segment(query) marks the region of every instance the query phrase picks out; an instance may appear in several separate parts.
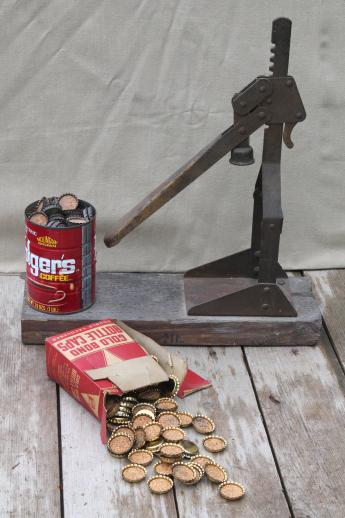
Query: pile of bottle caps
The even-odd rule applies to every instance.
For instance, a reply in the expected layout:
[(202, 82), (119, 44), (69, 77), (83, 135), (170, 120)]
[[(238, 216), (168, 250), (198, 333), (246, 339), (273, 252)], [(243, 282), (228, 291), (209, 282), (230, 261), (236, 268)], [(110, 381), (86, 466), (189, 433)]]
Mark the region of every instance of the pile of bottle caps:
[(148, 487), (152, 493), (161, 494), (169, 492), (176, 481), (188, 485), (196, 485), (202, 478), (206, 478), (212, 483), (217, 484), (220, 496), (228, 500), (237, 500), (243, 497), (245, 492), (243, 485), (229, 479), (227, 470), (208, 455), (200, 452), (197, 444), (187, 438), (186, 429), (190, 427), (203, 436), (203, 448), (214, 455), (227, 449), (227, 441), (222, 437), (215, 434), (215, 423), (210, 417), (200, 414), (193, 415), (180, 409), (175, 399), (179, 386), (178, 379), (171, 375), (169, 383), (163, 392), (162, 386), (154, 386), (120, 396), (109, 395), (106, 400), (108, 438), (107, 449), (114, 458), (127, 458), (129, 462), (122, 469), (122, 478), (130, 483), (137, 483), (146, 479), (148, 467), (156, 457), (157, 461), (153, 466), (154, 475), (147, 480)]

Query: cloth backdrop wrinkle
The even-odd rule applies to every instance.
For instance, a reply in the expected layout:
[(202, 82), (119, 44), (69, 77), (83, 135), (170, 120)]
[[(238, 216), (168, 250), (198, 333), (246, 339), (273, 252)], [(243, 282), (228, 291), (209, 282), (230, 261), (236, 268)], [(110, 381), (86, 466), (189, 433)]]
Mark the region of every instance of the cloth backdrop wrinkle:
[(285, 0), (105, 0), (4, 0), (0, 5), (0, 63), (2, 74), (0, 85), (0, 163), (2, 182), (0, 193), (1, 236), (0, 271), (15, 272), (24, 270), (24, 229), (23, 212), (26, 205), (44, 195), (74, 192), (81, 198), (91, 201), (97, 207), (97, 257), (99, 270), (140, 271), (181, 271), (246, 248), (250, 241), (253, 191), (262, 152), (262, 130), (251, 138), (256, 160), (255, 165), (241, 168), (230, 166), (226, 157), (111, 250), (103, 245), (103, 235), (122, 215), (232, 123), (231, 97), (258, 75), (269, 73), (271, 21), (278, 16), (289, 16), (293, 21), (289, 72), (296, 78), (307, 113), (307, 119), (296, 127), (292, 135), (296, 147), (282, 152), (282, 199), (285, 218), (281, 244), (280, 261), (285, 268), (296, 269), (344, 267), (345, 103), (344, 31), (345, 1)]

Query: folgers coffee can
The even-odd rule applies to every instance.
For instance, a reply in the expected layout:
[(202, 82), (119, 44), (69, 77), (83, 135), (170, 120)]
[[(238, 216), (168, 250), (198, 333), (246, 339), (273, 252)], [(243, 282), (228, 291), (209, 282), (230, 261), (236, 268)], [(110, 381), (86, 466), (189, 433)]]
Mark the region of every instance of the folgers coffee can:
[[(70, 214), (74, 211), (60, 210), (57, 201), (54, 209), (48, 205), (46, 213), (40, 206), (40, 213), (36, 208), (43, 203), (41, 199), (29, 205), (25, 211), (26, 235), (26, 284), (27, 302), (35, 309), (42, 312), (54, 314), (66, 314), (85, 310), (93, 304), (95, 299), (95, 272), (96, 268), (95, 245), (96, 211), (92, 205), (82, 200), (78, 200), (77, 215)], [(87, 217), (79, 216), (85, 214)]]

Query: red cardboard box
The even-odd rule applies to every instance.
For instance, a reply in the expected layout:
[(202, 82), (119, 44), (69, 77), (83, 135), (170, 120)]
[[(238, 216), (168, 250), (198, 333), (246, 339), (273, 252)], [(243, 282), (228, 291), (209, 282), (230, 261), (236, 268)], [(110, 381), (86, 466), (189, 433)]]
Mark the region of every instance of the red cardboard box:
[[(46, 361), (48, 376), (54, 381), (60, 385), (89, 411), (101, 421), (101, 434), (102, 442), (106, 443), (106, 415), (104, 401), (107, 393), (119, 394), (168, 380), (170, 374), (175, 374), (180, 381), (179, 397), (183, 397), (193, 392), (210, 386), (209, 382), (187, 368), (183, 360), (168, 353), (149, 338), (114, 320), (109, 319), (88, 325), (47, 338), (45, 343), (46, 349)], [(152, 349), (155, 354), (155, 360), (152, 356)], [(135, 339), (131, 336), (132, 331)]]

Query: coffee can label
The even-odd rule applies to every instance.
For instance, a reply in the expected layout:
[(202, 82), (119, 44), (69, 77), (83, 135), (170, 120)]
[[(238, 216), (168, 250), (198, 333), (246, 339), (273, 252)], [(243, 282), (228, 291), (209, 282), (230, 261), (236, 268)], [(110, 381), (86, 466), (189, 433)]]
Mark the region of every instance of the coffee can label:
[(25, 210), (26, 236), (25, 245), (26, 267), (26, 284), (27, 302), (35, 309), (42, 312), (54, 314), (74, 313), (88, 308), (93, 304), (95, 297), (95, 279), (96, 267), (95, 244), (95, 212), (93, 208), (93, 216), (87, 223), (65, 227), (51, 227), (39, 225), (29, 220), (27, 216), (30, 212), (30, 206)]

